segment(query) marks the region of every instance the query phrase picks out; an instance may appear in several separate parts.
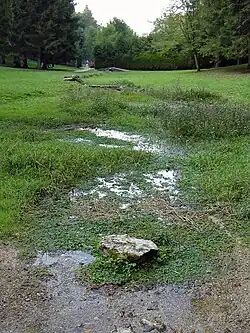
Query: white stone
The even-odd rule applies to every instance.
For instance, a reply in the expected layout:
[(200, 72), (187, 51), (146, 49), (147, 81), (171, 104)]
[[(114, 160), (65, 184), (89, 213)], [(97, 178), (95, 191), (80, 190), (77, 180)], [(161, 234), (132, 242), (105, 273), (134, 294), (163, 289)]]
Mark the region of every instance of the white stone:
[(150, 240), (140, 239), (132, 237), (128, 235), (111, 235), (103, 238), (101, 244), (100, 248), (104, 254), (109, 255), (113, 255), (122, 256), (133, 261), (144, 260), (149, 260), (157, 254), (158, 250), (157, 245)]

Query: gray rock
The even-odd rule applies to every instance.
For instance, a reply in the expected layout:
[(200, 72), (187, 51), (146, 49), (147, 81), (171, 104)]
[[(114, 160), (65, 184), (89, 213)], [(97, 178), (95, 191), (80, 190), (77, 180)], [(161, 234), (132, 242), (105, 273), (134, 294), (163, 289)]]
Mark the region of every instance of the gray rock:
[(148, 304), (147, 309), (148, 310), (150, 311), (159, 310), (159, 306), (157, 302), (155, 301), (150, 301), (152, 302)]
[(165, 332), (166, 330), (166, 325), (159, 320), (150, 321), (146, 319), (143, 319), (142, 318), (141, 323), (143, 326), (143, 331), (146, 332), (152, 332), (153, 330), (157, 330), (159, 332)]
[(117, 331), (117, 333), (133, 333), (132, 329), (130, 328), (118, 328)]
[(149, 240), (139, 239), (132, 237), (128, 235), (111, 235), (103, 238), (102, 240), (100, 248), (103, 253), (107, 255), (116, 256), (120, 256), (128, 259), (132, 261), (146, 261), (151, 259), (158, 253), (158, 248), (155, 243)]

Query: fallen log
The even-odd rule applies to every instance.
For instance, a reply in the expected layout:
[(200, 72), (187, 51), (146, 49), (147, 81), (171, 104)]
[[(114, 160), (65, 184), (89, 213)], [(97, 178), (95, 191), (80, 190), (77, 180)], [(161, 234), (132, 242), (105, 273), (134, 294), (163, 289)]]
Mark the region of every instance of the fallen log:
[(117, 85), (88, 85), (88, 87), (93, 88), (97, 88), (108, 89), (112, 89), (120, 91), (124, 89), (123, 86)]
[(63, 80), (66, 81), (73, 81), (83, 83), (83, 82), (80, 78), (80, 76), (75, 75), (71, 75), (73, 76), (67, 77), (65, 76)]
[(124, 87), (120, 85), (114, 84), (95, 85), (87, 85), (80, 77), (80, 76), (73, 75), (69, 77), (64, 77), (63, 81), (76, 82), (80, 83), (90, 88), (95, 88), (108, 89), (112, 89), (120, 91), (124, 89)]

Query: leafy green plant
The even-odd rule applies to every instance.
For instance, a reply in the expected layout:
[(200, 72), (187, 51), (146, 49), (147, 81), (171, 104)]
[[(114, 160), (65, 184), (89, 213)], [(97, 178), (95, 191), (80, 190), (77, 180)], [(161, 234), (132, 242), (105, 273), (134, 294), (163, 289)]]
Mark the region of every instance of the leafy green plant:
[(100, 284), (104, 283), (115, 284), (121, 285), (130, 281), (132, 277), (133, 272), (137, 269), (137, 264), (127, 261), (129, 260), (119, 258), (113, 259), (115, 258), (106, 258), (98, 256), (95, 261), (91, 266), (83, 268), (78, 277), (82, 280), (87, 278), (90, 283), (95, 283)]

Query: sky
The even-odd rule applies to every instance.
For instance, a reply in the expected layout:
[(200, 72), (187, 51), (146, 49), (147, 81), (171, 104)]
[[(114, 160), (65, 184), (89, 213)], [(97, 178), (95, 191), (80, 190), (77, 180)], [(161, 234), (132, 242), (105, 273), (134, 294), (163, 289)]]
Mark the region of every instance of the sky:
[(171, 0), (114, 0), (76, 0), (77, 5), (75, 10), (80, 12), (84, 10), (85, 6), (88, 5), (89, 9), (92, 11), (93, 15), (98, 22), (99, 23), (104, 25), (110, 21), (113, 17), (117, 17), (124, 20), (132, 29), (140, 35), (145, 33), (149, 33), (152, 29), (152, 22), (158, 17), (160, 17), (164, 8), (167, 8), (171, 1)]

